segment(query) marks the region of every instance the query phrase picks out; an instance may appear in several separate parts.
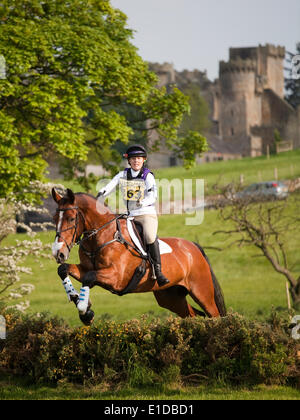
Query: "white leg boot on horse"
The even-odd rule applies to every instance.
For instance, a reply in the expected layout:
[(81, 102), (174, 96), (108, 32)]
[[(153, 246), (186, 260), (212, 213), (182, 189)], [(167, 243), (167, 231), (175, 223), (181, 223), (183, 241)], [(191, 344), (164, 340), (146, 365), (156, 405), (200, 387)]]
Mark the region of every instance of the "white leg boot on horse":
[(67, 276), (62, 282), (63, 285), (67, 295), (70, 302), (78, 299), (79, 294), (75, 288), (74, 287), (69, 277)]
[(79, 294), (77, 290), (74, 287), (71, 280), (68, 275), (68, 268), (67, 264), (62, 264), (58, 269), (58, 274), (62, 280), (62, 284), (68, 297), (69, 302), (74, 301), (72, 302), (76, 302), (78, 298)]
[(77, 305), (77, 308), (80, 314), (81, 315), (85, 315), (88, 309), (89, 303), (89, 298), (90, 290), (89, 286), (85, 286), (80, 289), (79, 301)]
[(90, 325), (93, 321), (94, 317), (94, 313), (91, 309), (90, 311), (91, 303), (89, 299), (90, 293), (90, 289), (94, 287), (97, 281), (96, 272), (89, 272), (84, 275), (82, 282), (82, 286), (80, 292), (79, 299), (77, 305), (77, 310), (78, 308), (80, 318), (85, 325)]
[(60, 277), (65, 290), (69, 300), (70, 301), (74, 302), (79, 312), (79, 316), (81, 320), (85, 325), (89, 325), (93, 322), (94, 316), (94, 312), (90, 309), (91, 305), (89, 298), (90, 293), (90, 289), (94, 286), (95, 275), (92, 273), (88, 273), (84, 275), (83, 284), (79, 292), (75, 289), (69, 276), (70, 267), (73, 267), (74, 272), (74, 266), (66, 264), (63, 264), (58, 267), (58, 274)]

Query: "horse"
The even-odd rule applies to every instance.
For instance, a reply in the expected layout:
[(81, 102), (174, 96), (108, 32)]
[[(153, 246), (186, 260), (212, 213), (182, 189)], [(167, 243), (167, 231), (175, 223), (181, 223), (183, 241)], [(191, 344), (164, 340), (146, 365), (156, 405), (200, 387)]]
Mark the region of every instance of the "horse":
[[(137, 248), (130, 237), (126, 216), (114, 214), (105, 203), (88, 194), (76, 193), (67, 188), (66, 195), (62, 195), (53, 187), (52, 196), (58, 206), (54, 218), (56, 226), (56, 236), (52, 248), (53, 255), (59, 265), (58, 274), (62, 281), (70, 301), (74, 302), (77, 307), (81, 321), (86, 325), (91, 325), (94, 318), (94, 312), (90, 309), (91, 303), (89, 296), (90, 290), (95, 286), (99, 286), (115, 294), (121, 296), (127, 293), (142, 293), (153, 292), (159, 306), (169, 310), (182, 318), (200, 316), (207, 316), (211, 318), (226, 316), (226, 309), (222, 290), (212, 269), (208, 258), (200, 245), (185, 239), (172, 237), (161, 239), (170, 247), (172, 252), (162, 255), (162, 270), (165, 276), (169, 279), (170, 283), (160, 288), (156, 282), (150, 261)], [(79, 264), (67, 264), (71, 250), (75, 244), (79, 245)], [(80, 294), (76, 291), (69, 276), (81, 283)], [(202, 311), (192, 306), (186, 299), (188, 294), (200, 307)]]

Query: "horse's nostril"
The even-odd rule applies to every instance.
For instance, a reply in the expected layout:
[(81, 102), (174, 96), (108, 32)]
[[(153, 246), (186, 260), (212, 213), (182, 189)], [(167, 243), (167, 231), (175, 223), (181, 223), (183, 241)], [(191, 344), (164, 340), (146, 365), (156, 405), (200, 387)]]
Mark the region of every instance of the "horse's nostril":
[(63, 253), (59, 253), (59, 259), (60, 261), (64, 261), (65, 257)]

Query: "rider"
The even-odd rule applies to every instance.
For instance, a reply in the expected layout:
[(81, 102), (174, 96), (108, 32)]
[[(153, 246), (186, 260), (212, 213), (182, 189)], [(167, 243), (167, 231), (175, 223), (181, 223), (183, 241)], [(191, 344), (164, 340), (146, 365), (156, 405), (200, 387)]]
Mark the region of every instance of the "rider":
[(137, 144), (129, 147), (123, 156), (128, 159), (130, 167), (122, 171), (118, 174), (103, 188), (98, 193), (97, 198), (108, 196), (118, 184), (120, 184), (127, 207), (128, 215), (142, 224), (147, 245), (147, 249), (153, 264), (158, 285), (161, 287), (169, 283), (169, 280), (161, 273), (161, 260), (158, 239), (157, 240), (158, 219), (155, 207), (155, 203), (157, 198), (157, 189), (155, 179), (153, 174), (149, 169), (144, 166), (147, 159), (147, 150), (141, 145)]

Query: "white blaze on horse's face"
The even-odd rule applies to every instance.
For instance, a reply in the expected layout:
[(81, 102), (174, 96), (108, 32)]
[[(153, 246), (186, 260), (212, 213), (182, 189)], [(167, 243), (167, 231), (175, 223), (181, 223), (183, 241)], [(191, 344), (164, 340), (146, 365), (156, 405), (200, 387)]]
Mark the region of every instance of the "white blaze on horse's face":
[(52, 192), (52, 196), (54, 200), (58, 205), (58, 206), (54, 220), (56, 224), (56, 237), (52, 247), (52, 253), (58, 263), (61, 264), (65, 262), (69, 257), (70, 251), (76, 241), (77, 236), (78, 218), (78, 207), (74, 205), (76, 197), (72, 191), (73, 190), (67, 189), (67, 194), (63, 197), (53, 187)]
[[(64, 243), (63, 242), (59, 242), (59, 236), (57, 235), (55, 239), (55, 241), (52, 245), (52, 254), (56, 259), (58, 258), (58, 254), (62, 247)], [(63, 211), (60, 211), (59, 214), (59, 219), (57, 227), (57, 234), (59, 234), (61, 230), (62, 223), (63, 217)]]

